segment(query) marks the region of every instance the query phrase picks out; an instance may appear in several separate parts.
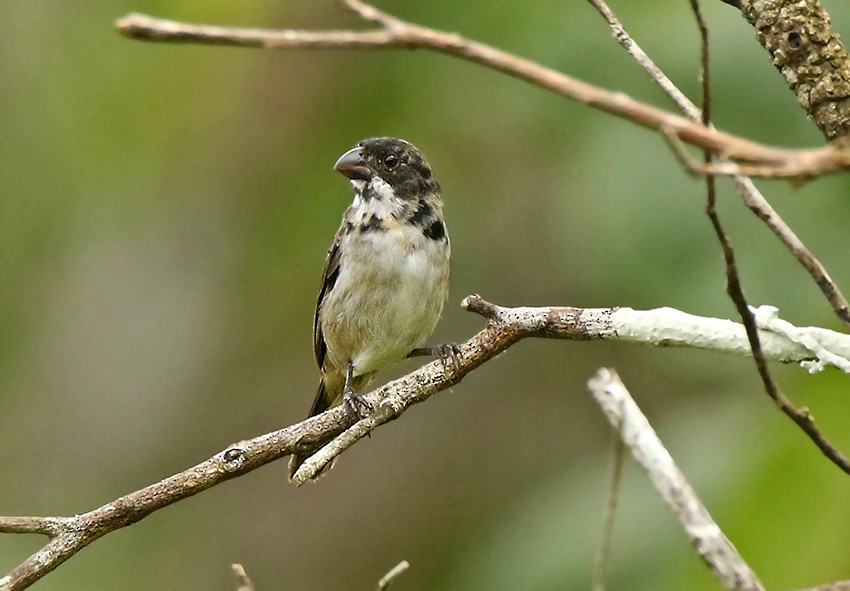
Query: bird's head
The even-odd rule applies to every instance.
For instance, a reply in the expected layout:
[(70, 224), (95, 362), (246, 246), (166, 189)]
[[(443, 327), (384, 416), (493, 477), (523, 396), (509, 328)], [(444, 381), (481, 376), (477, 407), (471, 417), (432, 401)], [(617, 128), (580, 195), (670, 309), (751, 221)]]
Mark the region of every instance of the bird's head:
[[(438, 195), (440, 190), (429, 165), (420, 151), (412, 144), (402, 139), (390, 137), (367, 138), (340, 157), (333, 168), (350, 179), (356, 190), (367, 199), (392, 197), (408, 200), (414, 200), (426, 195)], [(387, 186), (392, 191), (392, 195), (385, 195)]]

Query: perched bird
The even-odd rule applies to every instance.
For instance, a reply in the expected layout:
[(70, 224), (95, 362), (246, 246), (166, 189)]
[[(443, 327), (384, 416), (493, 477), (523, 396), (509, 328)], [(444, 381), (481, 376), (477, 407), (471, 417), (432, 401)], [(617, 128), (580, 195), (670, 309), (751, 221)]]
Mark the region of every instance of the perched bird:
[[(327, 255), (314, 317), (314, 353), (322, 376), (309, 417), (344, 402), (358, 416), (366, 405), (356, 394), (368, 384), (379, 370), (389, 367), (412, 354), (439, 352), (442, 348), (420, 349), (435, 327), (448, 293), (450, 242), (443, 218), (441, 191), (428, 163), (418, 149), (407, 141), (390, 137), (378, 137), (364, 140), (339, 158), (333, 169), (349, 178), (355, 192), (353, 202), (346, 210)], [(290, 478), (307, 457), (293, 454), (290, 463)]]

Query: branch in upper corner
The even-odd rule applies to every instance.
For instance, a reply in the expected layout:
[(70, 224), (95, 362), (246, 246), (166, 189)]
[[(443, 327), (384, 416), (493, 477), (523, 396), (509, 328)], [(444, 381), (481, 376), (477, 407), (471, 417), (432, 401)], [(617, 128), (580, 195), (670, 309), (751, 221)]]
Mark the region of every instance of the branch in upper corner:
[(695, 548), (725, 589), (732, 591), (764, 591), (764, 587), (756, 574), (743, 559), (733, 544), (722, 532), (685, 478), (614, 370), (602, 368), (588, 383), (588, 387), (610, 422), (648, 476), (657, 490), (676, 515)]
[[(840, 320), (850, 330), (850, 305), (837, 285), (820, 262), (779, 215), (761, 193), (749, 177), (739, 174), (734, 176), (740, 194), (748, 207), (775, 235), (808, 272), (827, 300)], [(687, 98), (643, 50), (627, 31), (604, 0), (588, 0), (605, 19), (620, 44), (647, 73), (650, 77), (677, 105), (690, 120), (697, 122), (701, 120), (702, 111)], [(681, 154), (677, 145), (673, 145), (677, 155)], [(688, 160), (686, 167), (692, 165)], [(738, 167), (737, 163), (730, 166)]]
[(699, 122), (701, 117), (700, 109), (689, 100), (663, 72), (631, 36), (604, 0), (588, 0), (606, 21), (611, 29), (616, 40), (643, 69), (650, 77), (676, 104), (683, 113), (692, 121)]
[(767, 51), (801, 106), (828, 141), (850, 137), (850, 56), (832, 26), (828, 12), (819, 0), (740, 0), (742, 14), (755, 30), (758, 41)]
[[(0, 580), (0, 591), (18, 591), (27, 587), (102, 536), (135, 523), (161, 509), (290, 454), (314, 451), (322, 446), (319, 459), (323, 461), (333, 458), (380, 424), (397, 417), (408, 408), (458, 383), (466, 375), (524, 338), (545, 338), (579, 340), (601, 339), (666, 346), (684, 346), (746, 355), (750, 353), (744, 328), (735, 322), (694, 316), (670, 308), (642, 311), (624, 308), (524, 307), (511, 308), (495, 305), (478, 296), (468, 296), (462, 303), (463, 307), (486, 318), (489, 325), (458, 347), (457, 363), (444, 365), (439, 359), (364, 396), (375, 412), (358, 422), (342, 405), (283, 429), (230, 445), (212, 457), (188, 469), (84, 513), (67, 517), (0, 517), (0, 533), (39, 533), (51, 537), (46, 545)], [(831, 359), (850, 360), (850, 336), (823, 329), (784, 327), (781, 333), (762, 332), (763, 351), (768, 358), (788, 362), (798, 362), (817, 359), (816, 351), (829, 351)], [(805, 429), (826, 441), (810, 420)]]
[(137, 14), (130, 14), (118, 20), (116, 25), (121, 33), (133, 39), (163, 42), (188, 42), (206, 44), (272, 48), (423, 48), (455, 56), (513, 76), (545, 89), (656, 131), (668, 130), (683, 142), (721, 153), (725, 158), (747, 165), (757, 165), (769, 176), (811, 177), (827, 174), (850, 168), (850, 149), (834, 145), (814, 149), (792, 150), (768, 146), (692, 122), (687, 119), (633, 99), (620, 92), (609, 91), (491, 46), (473, 41), (459, 35), (425, 27), (396, 18), (358, 0), (346, 0), (345, 4), (362, 18), (379, 24), (380, 28), (367, 31), (317, 31), (249, 29), (189, 24)]

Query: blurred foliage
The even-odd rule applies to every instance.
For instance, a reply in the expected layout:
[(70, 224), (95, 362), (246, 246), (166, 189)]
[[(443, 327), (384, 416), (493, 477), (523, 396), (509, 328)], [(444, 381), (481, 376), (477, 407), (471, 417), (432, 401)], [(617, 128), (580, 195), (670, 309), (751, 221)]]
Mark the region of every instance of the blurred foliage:
[[(352, 191), (330, 168), (337, 156), (364, 136), (391, 134), (411, 139), (427, 153), (443, 186), (454, 254), (451, 298), (434, 341), (463, 340), (482, 324), (456, 304), (473, 291), (501, 304), (673, 306), (693, 313), (735, 318), (724, 290), (721, 256), (703, 212), (703, 186), (684, 175), (659, 136), (491, 71), (426, 51), (281, 51), (147, 44), (125, 40), (112, 29), (112, 20), (131, 10), (199, 22), (270, 27), (360, 27), (336, 2), (101, 1), (85, 5), (11, 0), (0, 4), (0, 129), (0, 326), (0, 514), (79, 513), (189, 466), (239, 439), (292, 423), (307, 412), (317, 377), (310, 346), (313, 305), (324, 253)], [(298, 490), (286, 485), (284, 465), (272, 466), (193, 498), (93, 545), (38, 584), (37, 589), (233, 589), (229, 563), (242, 562), (259, 589), (368, 589), (403, 557), (413, 567), (393, 585), (399, 589), (540, 590), (588, 587), (609, 487), (610, 433), (583, 385), (600, 364), (616, 367), (717, 519), (770, 588), (790, 589), (848, 577), (849, 483), (763, 395), (750, 360), (697, 351), (652, 349), (613, 343), (525, 342), (350, 451), (327, 478)], [(385, 1), (381, 6), (406, 18), (468, 35), (655, 104), (673, 108), (615, 43), (600, 18), (585, 2), (537, 2), (532, 11), (512, 2)], [(786, 147), (821, 144), (743, 19), (721, 2), (704, 3), (711, 28), (716, 122), (724, 129)], [(614, 544), (609, 589), (717, 589), (715, 584), (642, 474), (629, 466)], [(720, 211), (739, 255), (744, 285), (752, 303), (772, 303), (793, 323), (841, 328), (806, 273), (741, 203), (729, 183), (721, 183)], [(849, 182), (845, 174), (794, 188), (780, 182), (760, 182), (768, 198), (847, 290)], [(613, 5), (636, 38), (687, 93), (697, 93), (698, 42), (688, 4), (645, 0)], [(812, 377), (796, 367), (774, 367), (783, 389), (812, 412), (840, 448), (850, 450), (848, 381), (834, 371)], [(0, 538), (0, 573), (40, 546), (41, 538), (4, 536)], [(839, 31), (850, 29), (850, 5), (833, 1), (828, 6)]]

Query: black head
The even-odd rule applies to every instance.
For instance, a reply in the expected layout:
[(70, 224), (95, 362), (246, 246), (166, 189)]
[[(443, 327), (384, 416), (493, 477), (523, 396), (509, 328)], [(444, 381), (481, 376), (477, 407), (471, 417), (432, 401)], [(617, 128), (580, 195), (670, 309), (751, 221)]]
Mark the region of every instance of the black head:
[(440, 189), (425, 158), (417, 148), (405, 140), (389, 137), (379, 137), (362, 140), (355, 148), (343, 154), (334, 166), (335, 170), (353, 180), (371, 181), (375, 177), (379, 177), (391, 187), (396, 197), (404, 199), (416, 199), (427, 194), (438, 194)]

